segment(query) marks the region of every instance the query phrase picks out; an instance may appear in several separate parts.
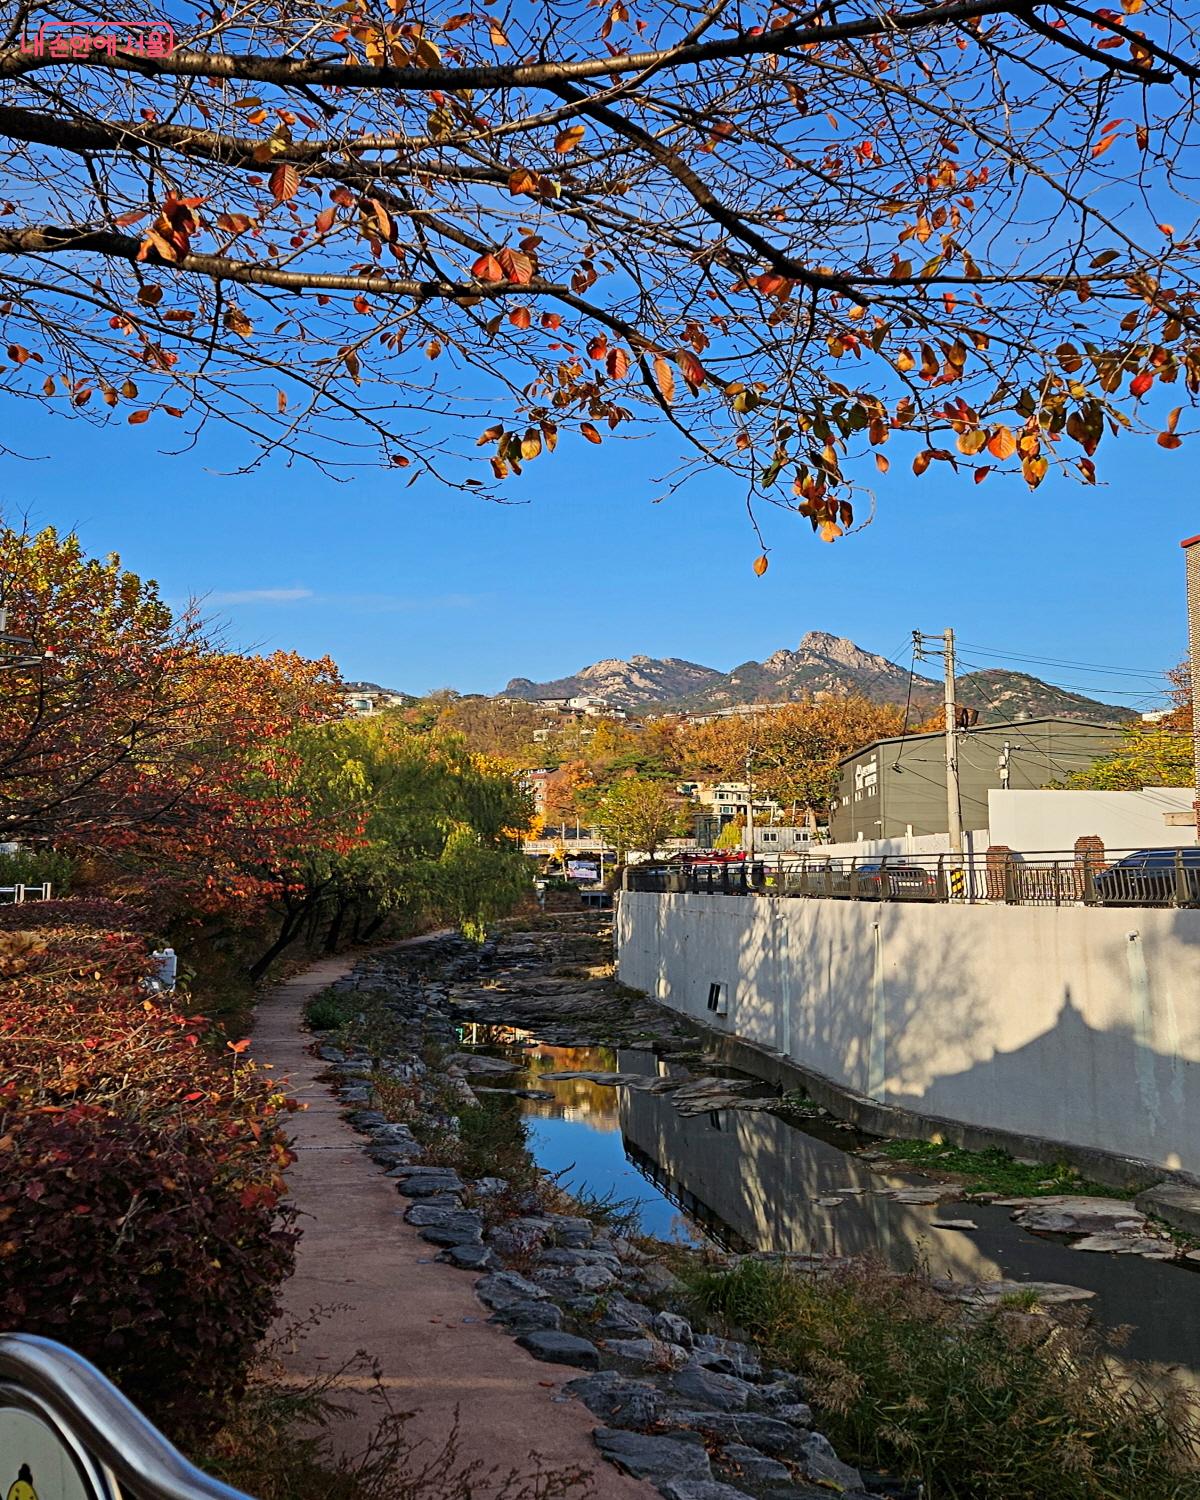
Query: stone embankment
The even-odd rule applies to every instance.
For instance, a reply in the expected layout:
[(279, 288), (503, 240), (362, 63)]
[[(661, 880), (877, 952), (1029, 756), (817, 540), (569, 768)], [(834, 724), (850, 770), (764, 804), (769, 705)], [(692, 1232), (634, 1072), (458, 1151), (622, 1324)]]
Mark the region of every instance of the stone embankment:
[[(520, 1065), (465, 1049), (480, 1026), (522, 1027), (547, 1045), (635, 1044), (696, 1055), (695, 1033), (673, 1016), (579, 964), (594, 953), (594, 924), (563, 918), (556, 929), (513, 932), (479, 950), (452, 938), (369, 957), (332, 987), (333, 1003), (387, 1016), (376, 1037), (316, 1044), (369, 1157), (396, 1186), (407, 1221), (443, 1260), (477, 1276), (473, 1289), (493, 1321), (538, 1360), (584, 1371), (563, 1388), (602, 1423), (593, 1431), (597, 1451), (630, 1476), (648, 1481), (670, 1500), (754, 1500), (909, 1493), (904, 1486), (844, 1464), (815, 1423), (798, 1376), (766, 1365), (753, 1347), (697, 1330), (680, 1311), (682, 1286), (646, 1240), (627, 1239), (600, 1214), (581, 1212), (552, 1183), (463, 1174), (454, 1166), (457, 1117)], [(757, 1106), (737, 1080), (702, 1077), (680, 1091), (679, 1108)]]

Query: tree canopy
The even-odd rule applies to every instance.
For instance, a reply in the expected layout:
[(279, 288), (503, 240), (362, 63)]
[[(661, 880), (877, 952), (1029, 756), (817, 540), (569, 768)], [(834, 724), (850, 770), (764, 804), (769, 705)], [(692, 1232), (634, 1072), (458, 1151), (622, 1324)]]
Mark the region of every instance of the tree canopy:
[(829, 541), (852, 524), (894, 434), (906, 470), (944, 464), (980, 480), (999, 465), (1037, 488), (1052, 465), (1092, 483), (1101, 440), (1131, 427), (1178, 447), (1181, 411), (1200, 389), (1196, 222), (1188, 155), (1198, 132), (1191, 94), (1200, 75), (1192, 10), (1168, 0), (1042, 5), (1013, 0), (875, 5), (865, 0), (563, 3), (535, 0), (459, 10), (435, 0), (311, 0), (177, 11), (167, 45), (144, 45), (156, 14), (133, 3), (118, 22), (21, 0), (0, 43), (5, 186), (0, 227), (0, 390), (72, 416), (126, 421), (180, 450), (214, 417), (242, 433), (246, 466), (273, 452), (339, 473), (372, 461), (491, 492), (564, 440), (597, 443), (653, 420), (670, 429), (681, 465), (663, 483), (718, 465), (737, 475), (750, 503), (767, 498), (799, 511)]

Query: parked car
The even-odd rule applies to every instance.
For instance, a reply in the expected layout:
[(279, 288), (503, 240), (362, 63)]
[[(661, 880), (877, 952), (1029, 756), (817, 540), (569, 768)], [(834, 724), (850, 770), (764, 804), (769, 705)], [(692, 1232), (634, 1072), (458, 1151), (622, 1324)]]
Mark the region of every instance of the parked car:
[(938, 892), (938, 881), (931, 870), (923, 870), (919, 864), (892, 864), (881, 859), (854, 865), (853, 871), (858, 877), (858, 894), (881, 897), (908, 897), (918, 900), (930, 898)]
[[(1200, 903), (1200, 847), (1142, 849), (1126, 856), (1094, 877), (1097, 900), (1104, 904), (1121, 905), (1169, 904), (1181, 899), (1189, 904)], [(1178, 892), (1177, 874), (1182, 865), (1183, 893)]]

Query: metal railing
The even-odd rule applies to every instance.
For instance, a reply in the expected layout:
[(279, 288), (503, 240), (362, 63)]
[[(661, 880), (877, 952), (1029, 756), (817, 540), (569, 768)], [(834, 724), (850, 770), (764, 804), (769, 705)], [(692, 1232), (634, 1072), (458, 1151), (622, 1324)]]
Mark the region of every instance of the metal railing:
[(1200, 848), (1160, 851), (1111, 851), (1104, 854), (1055, 851), (1040, 853), (993, 852), (984, 854), (858, 858), (783, 857), (736, 864), (652, 864), (627, 867), (624, 888), (636, 891), (730, 895), (762, 894), (848, 900), (1055, 906), (1200, 906)]
[(0, 885), (0, 904), (18, 904), (28, 900), (50, 900), (52, 887), (49, 882), (38, 885), (20, 883), (12, 885)]
[[(250, 1500), (245, 1495), (201, 1472), (185, 1459), (97, 1369), (65, 1346), (44, 1338), (21, 1334), (0, 1335), (0, 1480), (24, 1478), (31, 1491), (46, 1497), (92, 1500)], [(43, 1470), (40, 1490), (38, 1466)]]

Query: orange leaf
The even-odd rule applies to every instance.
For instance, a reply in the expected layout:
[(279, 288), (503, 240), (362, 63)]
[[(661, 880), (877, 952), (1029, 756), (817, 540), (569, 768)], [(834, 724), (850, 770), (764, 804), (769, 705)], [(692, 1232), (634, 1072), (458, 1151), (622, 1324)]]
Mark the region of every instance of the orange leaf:
[(289, 163), (280, 163), (272, 170), (269, 180), (269, 189), (277, 202), (287, 201), (295, 196), (299, 186), (299, 175), (295, 167)]
[(608, 352), (606, 367), (611, 378), (618, 380), (623, 379), (627, 373), (630, 365), (630, 356), (624, 348), (613, 348)]
[(247, 1038), (236, 1042), (227, 1042), (227, 1048), (236, 1054), (240, 1054), (250, 1047), (251, 1043), (251, 1039)]
[(505, 279), (504, 271), (497, 258), (490, 252), (479, 257), (471, 267), (472, 276), (477, 280), (489, 282), (499, 282)]
[(654, 378), (664, 401), (668, 404), (672, 403), (675, 393), (675, 385), (674, 374), (668, 361), (663, 356), (655, 356), (653, 363)]
[(820, 524), (819, 533), (822, 541), (831, 543), (844, 534), (842, 527), (832, 520), (825, 520)]
[(585, 134), (586, 127), (580, 123), (566, 128), (557, 134), (554, 148), (557, 154), (567, 154), (576, 148), (582, 140)]
[(520, 306), (512, 310), (508, 316), (511, 325), (521, 330), (529, 329), (532, 319), (529, 307)]
[(1011, 430), (1006, 426), (1001, 425), (994, 430), (986, 445), (988, 452), (994, 457), (1002, 461), (1010, 457), (1016, 452), (1017, 446), (1015, 437)]
[(601, 443), (602, 439), (594, 425), (589, 422), (585, 422), (581, 424), (580, 430), (583, 436), (590, 442), (597, 444)]
[(315, 221), (315, 228), (320, 233), (326, 233), (333, 226), (335, 219), (335, 208), (327, 207), (318, 214)]
[(151, 412), (147, 409), (141, 409), (130, 414), (127, 420), (129, 424), (134, 425), (140, 424), (146, 422), (149, 418)]
[(757, 557), (753, 564), (753, 570), (757, 576), (762, 576), (767, 570), (769, 565), (767, 556), (764, 554)]
[(1176, 449), (1182, 446), (1182, 441), (1176, 434), (1165, 431), (1157, 435), (1157, 442), (1158, 446), (1168, 449)]

